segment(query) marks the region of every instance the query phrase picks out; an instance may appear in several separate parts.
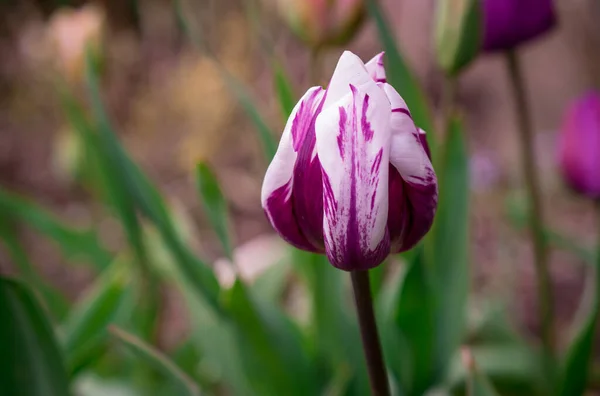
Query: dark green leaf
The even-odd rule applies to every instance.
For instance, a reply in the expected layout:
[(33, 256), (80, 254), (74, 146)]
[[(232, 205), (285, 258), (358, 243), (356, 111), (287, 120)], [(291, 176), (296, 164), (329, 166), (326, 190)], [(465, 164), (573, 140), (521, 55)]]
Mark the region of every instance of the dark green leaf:
[(239, 340), (246, 371), (255, 391), (259, 394), (280, 394), (299, 395), (316, 394), (319, 384), (315, 383), (313, 376), (315, 372), (303, 347), (300, 333), (290, 320), (280, 312), (258, 304), (249, 294), (249, 290), (237, 279), (232, 288), (228, 290), (224, 296), (224, 304), (234, 323), (236, 334)]
[(215, 310), (220, 311), (218, 297), (220, 290), (220, 286), (214, 274), (208, 265), (195, 256), (187, 246), (182, 242), (177, 233), (161, 196), (145, 175), (131, 159), (121, 145), (116, 136), (102, 104), (97, 77), (88, 66), (87, 71), (88, 85), (93, 111), (98, 124), (99, 143), (102, 147), (102, 153), (110, 159), (121, 173), (125, 180), (124, 187), (135, 201), (137, 207), (154, 223), (166, 245), (169, 249), (179, 269), (201, 297), (207, 299)]
[(52, 320), (60, 319), (67, 313), (69, 306), (66, 298), (58, 291), (40, 277), (30, 260), (26, 250), (19, 239), (14, 226), (9, 223), (8, 217), (0, 212), (0, 238), (4, 244), (11, 260), (16, 266), (22, 279), (41, 295), (42, 299), (50, 313)]
[(153, 367), (172, 382), (174, 386), (176, 386), (178, 391), (177, 395), (197, 396), (201, 394), (197, 385), (166, 356), (162, 353), (144, 342), (135, 336), (124, 331), (116, 327), (110, 327), (110, 333), (145, 363)]
[(64, 366), (62, 357), (54, 339), (53, 331), (42, 309), (30, 291), (23, 285), (15, 281), (5, 278), (0, 278), (0, 341), (0, 387), (3, 395), (52, 396), (65, 396), (70, 394), (68, 380)]
[(34, 204), (27, 200), (0, 188), (0, 212), (3, 216), (7, 216), (15, 221), (24, 222), (46, 236), (54, 241), (60, 248), (67, 259), (76, 259), (83, 258), (92, 263), (99, 269), (104, 269), (109, 265), (112, 259), (112, 255), (102, 246), (96, 233), (91, 230), (80, 230), (72, 228), (64, 224), (57, 219)]
[(196, 187), (201, 198), (205, 212), (207, 215), (210, 223), (220, 241), (227, 258), (233, 263), (233, 252), (228, 223), (228, 216), (227, 203), (224, 197), (216, 177), (208, 164), (200, 162), (196, 167), (195, 180), (196, 178)]
[(426, 97), (409, 67), (398, 48), (392, 32), (385, 19), (377, 0), (367, 0), (367, 5), (369, 13), (374, 20), (378, 31), (379, 37), (385, 51), (385, 64), (387, 79), (390, 84), (400, 93), (405, 100), (417, 125), (428, 132), (427, 137), (431, 149), (434, 150), (435, 146), (433, 139), (435, 137), (432, 119), (428, 103)]
[(115, 316), (119, 308), (128, 283), (128, 277), (124, 267), (125, 263), (118, 260), (99, 277), (69, 314), (62, 328), (64, 336), (63, 341), (64, 349), (70, 361), (73, 357), (81, 355), (81, 350), (88, 348), (87, 343), (93, 343), (105, 330), (107, 325)]
[(431, 272), (437, 307), (436, 321), (435, 371), (438, 376), (443, 374), (451, 357), (462, 340), (465, 328), (466, 308), (470, 282), (470, 274), (468, 260), (468, 231), (469, 215), (468, 161), (461, 123), (458, 119), (452, 119), (448, 133), (446, 162), (440, 166), (437, 174), (440, 188), (438, 209), (432, 229), (425, 241), (427, 265), (431, 265)]
[[(423, 257), (422, 247), (416, 247), (419, 252), (409, 263), (409, 267), (403, 281), (402, 287), (395, 305), (394, 321), (395, 327), (401, 334), (402, 339), (408, 346), (407, 354), (411, 356), (410, 373), (410, 384), (402, 383), (402, 379), (407, 377), (407, 373), (399, 373), (399, 384), (407, 395), (421, 395), (430, 387), (433, 376), (433, 365), (436, 335), (435, 330), (435, 295), (430, 274)], [(400, 350), (395, 353), (402, 353)]]
[(593, 355), (593, 349), (597, 325), (600, 314), (600, 261), (594, 270), (595, 274), (594, 292), (590, 309), (577, 331), (575, 336), (568, 348), (566, 357), (560, 378), (558, 396), (582, 395), (585, 393), (590, 365)]

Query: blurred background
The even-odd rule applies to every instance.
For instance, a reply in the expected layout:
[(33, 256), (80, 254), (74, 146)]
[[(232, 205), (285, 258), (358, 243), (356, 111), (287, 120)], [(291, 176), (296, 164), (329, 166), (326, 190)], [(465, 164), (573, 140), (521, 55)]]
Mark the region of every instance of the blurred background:
[[(85, 63), (82, 47), (91, 42), (98, 59), (104, 105), (125, 148), (159, 188), (185, 227), (190, 247), (209, 262), (214, 262), (223, 283), (232, 275), (224, 264), (224, 252), (196, 193), (193, 174), (199, 160), (211, 165), (227, 201), (234, 248), (241, 248), (238, 265), (250, 274), (261, 271), (266, 261), (274, 261), (285, 249), (284, 243), (274, 234), (260, 206), (260, 188), (266, 165), (254, 126), (218, 70), (223, 67), (245, 86), (270, 128), (279, 134), (284, 124), (273, 84), (270, 51), (276, 54), (290, 78), (296, 98), (312, 85), (308, 74), (310, 53), (280, 18), (274, 1), (198, 0), (185, 2), (187, 20), (210, 50), (210, 55), (195, 47), (181, 30), (172, 2), (165, 0), (122, 1), (4, 0), (0, 2), (0, 183), (2, 190), (27, 198), (66, 224), (81, 229), (95, 228), (102, 244), (110, 251), (119, 251), (128, 243), (118, 220), (101, 204), (94, 186), (86, 182), (80, 171), (84, 152), (63, 111), (58, 85), (68, 86), (73, 95), (85, 102)], [(530, 243), (523, 223), (522, 182), (515, 113), (503, 54), (487, 54), (480, 57), (458, 78), (456, 100), (463, 117), (470, 166), (469, 243), (474, 295), (504, 301), (516, 325), (528, 338), (538, 334), (535, 276)], [(565, 107), (574, 98), (600, 84), (600, 5), (596, 0), (556, 1), (559, 24), (550, 33), (519, 47), (533, 119), (537, 155), (547, 226), (569, 237), (557, 240), (558, 248), (552, 251), (550, 264), (555, 293), (558, 333), (565, 336), (583, 293), (586, 271), (582, 256), (592, 251), (598, 230), (591, 202), (573, 193), (565, 185), (557, 169), (557, 141)], [(435, 64), (432, 48), (435, 0), (383, 0), (379, 1), (405, 59), (425, 90), (436, 115), (440, 106), (444, 76)], [(66, 258), (56, 244), (30, 227), (18, 225), (16, 234), (40, 278), (55, 288), (69, 301), (77, 301), (98, 276), (94, 268)], [(157, 345), (164, 350), (172, 350), (190, 331), (190, 319), (181, 294), (175, 288), (161, 287)], [(366, 60), (382, 50), (375, 24), (368, 18), (354, 39), (346, 47)], [(320, 67), (324, 85), (343, 49), (334, 47), (322, 52)], [(11, 275), (19, 272), (9, 251), (0, 247), (0, 274)], [(296, 298), (292, 287), (287, 297), (291, 302)]]

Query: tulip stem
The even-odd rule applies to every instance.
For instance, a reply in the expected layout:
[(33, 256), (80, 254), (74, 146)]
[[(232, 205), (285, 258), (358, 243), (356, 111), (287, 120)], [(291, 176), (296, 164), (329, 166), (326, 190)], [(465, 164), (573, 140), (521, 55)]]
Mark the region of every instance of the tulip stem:
[(513, 89), (518, 121), (519, 135), (521, 142), (521, 152), (523, 169), (529, 202), (528, 208), (529, 216), (529, 226), (533, 245), (535, 266), (537, 281), (537, 289), (541, 330), (544, 353), (549, 364), (554, 361), (555, 353), (554, 305), (551, 281), (548, 265), (548, 251), (544, 236), (542, 203), (537, 170), (530, 113), (525, 91), (524, 82), (517, 54), (510, 49), (507, 53), (507, 60), (509, 75)]
[(370, 284), (368, 271), (352, 271), (351, 276), (354, 293), (354, 298), (358, 316), (363, 347), (367, 365), (370, 381), (372, 396), (390, 396), (390, 390), (380, 342), (373, 308)]

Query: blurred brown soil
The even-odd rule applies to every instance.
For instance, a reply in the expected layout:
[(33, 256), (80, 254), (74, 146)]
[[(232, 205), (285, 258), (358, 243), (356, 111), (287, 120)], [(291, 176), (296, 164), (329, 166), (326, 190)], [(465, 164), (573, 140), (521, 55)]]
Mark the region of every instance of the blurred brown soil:
[[(261, 175), (265, 168), (251, 123), (230, 98), (210, 63), (191, 50), (178, 33), (166, 2), (148, 1), (141, 16), (138, 34), (116, 29), (109, 34), (107, 72), (105, 84), (108, 107), (128, 148), (170, 199), (184, 207), (198, 230), (193, 239), (201, 242), (197, 248), (208, 258), (214, 260), (221, 255), (215, 236), (210, 231), (193, 187), (192, 172), (196, 159), (208, 160), (215, 168), (230, 203), (236, 243), (242, 243), (270, 231), (259, 206)], [(506, 221), (505, 200), (510, 191), (522, 189), (513, 109), (502, 54), (482, 56), (459, 80), (458, 101), (466, 121), (469, 149), (472, 157), (471, 248), (474, 293), (508, 300), (519, 325), (537, 332), (533, 268), (527, 234), (516, 230)], [(20, 14), (27, 23), (11, 26), (11, 35), (0, 36), (0, 182), (3, 187), (23, 194), (74, 224), (91, 224), (101, 210), (88, 193), (54, 167), (58, 137), (65, 126), (51, 80), (42, 68), (27, 55), (31, 37), (38, 37), (44, 26), (43, 18), (31, 12)], [(539, 165), (544, 191), (544, 210), (548, 224), (586, 246), (592, 246), (597, 231), (590, 204), (568, 192), (559, 178), (554, 160), (556, 133), (560, 126), (562, 109), (575, 96), (595, 83), (590, 75), (600, 78), (598, 55), (589, 53), (589, 40), (600, 40), (600, 31), (589, 22), (595, 20), (584, 12), (593, 0), (560, 3), (561, 27), (547, 36), (520, 49), (534, 121)], [(240, 7), (227, 7), (231, 2), (206, 2), (199, 2), (220, 19), (207, 27), (212, 44), (229, 68), (251, 88), (274, 129), (281, 129), (282, 124), (272, 92), (270, 70), (240, 13)], [(388, 0), (384, 2), (401, 47), (436, 105), (439, 101), (441, 77), (434, 67), (431, 49), (432, 0)], [(66, 264), (54, 246), (26, 229), (21, 233), (32, 259), (46, 278), (75, 299), (90, 280), (89, 270)], [(587, 268), (572, 254), (555, 250), (552, 254), (552, 272), (559, 320), (563, 333), (579, 302)], [(308, 86), (306, 73), (308, 56), (300, 44), (276, 21), (265, 24), (277, 39), (275, 47), (295, 81), (298, 94)], [(366, 60), (380, 49), (373, 24), (368, 24), (350, 48)], [(180, 323), (184, 314), (177, 296), (169, 296), (166, 315), (172, 325), (166, 336), (168, 344), (185, 325)], [(340, 50), (332, 50), (324, 57), (323, 74), (332, 69)], [(12, 271), (6, 256), (0, 254), (0, 271)]]

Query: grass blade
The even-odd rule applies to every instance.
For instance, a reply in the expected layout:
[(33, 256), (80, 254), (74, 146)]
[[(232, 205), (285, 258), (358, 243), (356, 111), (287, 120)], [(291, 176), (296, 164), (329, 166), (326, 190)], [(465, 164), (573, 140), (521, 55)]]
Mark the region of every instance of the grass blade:
[(124, 345), (133, 353), (146, 363), (152, 366), (158, 371), (172, 382), (178, 389), (178, 395), (187, 396), (198, 396), (201, 394), (196, 383), (192, 380), (181, 370), (165, 355), (151, 346), (147, 344), (137, 337), (123, 330), (113, 326), (108, 330), (116, 339)]

